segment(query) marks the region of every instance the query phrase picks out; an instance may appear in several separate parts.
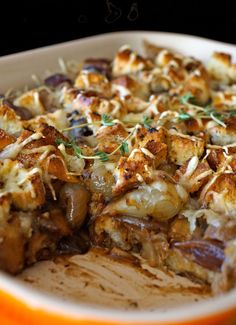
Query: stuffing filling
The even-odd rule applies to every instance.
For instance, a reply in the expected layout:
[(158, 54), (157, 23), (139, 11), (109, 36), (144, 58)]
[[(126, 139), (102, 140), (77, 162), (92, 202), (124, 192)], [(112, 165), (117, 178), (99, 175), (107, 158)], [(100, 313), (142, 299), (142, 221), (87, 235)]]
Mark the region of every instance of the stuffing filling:
[(236, 67), (229, 54), (217, 52), (212, 55), (207, 64), (168, 49), (161, 48), (145, 41), (144, 46), (144, 55), (138, 54), (128, 46), (121, 47), (112, 60), (101, 58), (88, 59), (82, 64), (59, 61), (64, 71), (45, 77), (35, 88), (25, 91), (10, 91), (0, 98), (0, 269), (16, 275), (26, 267), (40, 260), (49, 259), (58, 254), (78, 254), (86, 252), (92, 246), (98, 246), (108, 249), (118, 248), (131, 253), (139, 253), (151, 266), (175, 272), (210, 286), (215, 294), (236, 287)]

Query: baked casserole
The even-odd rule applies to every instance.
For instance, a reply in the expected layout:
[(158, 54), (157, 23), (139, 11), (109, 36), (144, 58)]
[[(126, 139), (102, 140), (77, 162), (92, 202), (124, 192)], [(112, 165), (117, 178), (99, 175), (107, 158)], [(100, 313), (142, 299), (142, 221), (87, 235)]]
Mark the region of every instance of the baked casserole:
[(97, 246), (109, 251), (116, 249), (141, 255), (151, 266), (174, 272), (211, 286), (213, 293), (231, 290), (236, 284), (236, 67), (229, 54), (215, 52), (206, 65), (198, 60), (146, 42), (144, 43), (145, 55), (141, 56), (126, 45), (119, 49), (113, 60), (88, 58), (81, 64), (59, 60), (63, 72), (49, 75), (42, 81), (36, 80), (37, 86), (29, 90), (6, 92), (0, 99), (0, 268), (14, 275), (37, 261), (52, 258), (59, 254), (73, 254), (84, 253), (91, 247)]

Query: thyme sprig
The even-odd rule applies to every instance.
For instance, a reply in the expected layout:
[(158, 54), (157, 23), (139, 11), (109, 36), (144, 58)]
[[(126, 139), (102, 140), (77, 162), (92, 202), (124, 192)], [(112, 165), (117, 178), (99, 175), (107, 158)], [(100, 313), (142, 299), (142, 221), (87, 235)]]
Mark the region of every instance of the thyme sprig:
[(115, 123), (110, 116), (106, 114), (102, 114), (102, 118), (101, 123), (103, 126), (111, 126), (115, 125)]
[(55, 140), (56, 145), (58, 145), (62, 144), (67, 148), (72, 148), (77, 157), (81, 158), (82, 159), (90, 159), (95, 160), (97, 159), (103, 161), (103, 162), (108, 160), (107, 154), (104, 152), (98, 152), (94, 154), (96, 155), (91, 156), (87, 156), (83, 154), (82, 149), (73, 141), (65, 141), (59, 138)]
[(144, 116), (143, 119), (143, 124), (145, 128), (150, 129), (151, 127), (151, 125), (153, 121), (154, 120), (148, 117), (149, 116)]
[(81, 128), (92, 125), (108, 126), (112, 126), (116, 124), (109, 115), (105, 114), (102, 114), (101, 119), (101, 121), (88, 122), (86, 123), (74, 125), (74, 126), (62, 129), (61, 131), (64, 132), (72, 130), (79, 128)]
[(186, 112), (185, 113), (182, 109), (179, 114), (179, 119), (185, 121), (185, 120), (189, 120), (189, 119), (193, 118), (191, 115)]
[[(196, 109), (197, 111), (196, 117), (202, 119), (211, 119), (215, 121), (218, 124), (225, 128), (227, 127), (227, 126), (224, 121), (229, 118), (235, 115), (236, 115), (236, 109), (232, 109), (221, 113), (217, 111), (211, 106), (209, 105), (205, 107), (197, 106), (199, 105), (194, 104), (195, 100), (195, 97), (190, 93), (186, 93), (185, 95), (180, 98), (180, 103), (188, 106), (193, 109)], [(195, 117), (195, 116), (190, 115), (189, 113), (182, 110), (179, 113), (179, 119), (185, 121)]]
[(101, 125), (101, 122), (99, 121), (94, 121), (96, 122), (91, 122), (80, 124), (74, 125), (74, 126), (62, 129), (61, 132), (64, 132), (72, 130), (79, 128), (81, 128), (91, 125)]
[(93, 156), (87, 156), (83, 154), (82, 150), (73, 140), (71, 141), (67, 141), (60, 139), (61, 138), (55, 140), (56, 145), (58, 145), (63, 144), (65, 147), (73, 149), (76, 156), (82, 159), (93, 160), (99, 160), (103, 162), (109, 161), (109, 157), (120, 151), (122, 155), (124, 155), (129, 152), (128, 140), (129, 140), (134, 133), (136, 129), (136, 126), (132, 131), (111, 153), (106, 153), (102, 151), (95, 152)]
[(182, 104), (186, 104), (189, 103), (194, 104), (195, 100), (195, 96), (190, 92), (186, 92), (180, 99), (180, 103)]
[[(119, 122), (119, 120), (113, 120), (110, 116), (106, 114), (102, 114), (101, 119), (101, 121), (90, 122), (81, 124), (78, 124), (74, 126), (62, 129), (61, 132), (64, 132), (92, 125), (107, 126), (113, 126), (118, 123), (124, 124), (122, 123), (132, 124), (132, 122), (123, 122), (125, 121)], [(142, 121), (141, 124), (143, 124), (145, 128), (149, 129), (150, 127), (151, 129), (151, 124), (153, 123), (153, 119), (149, 118), (148, 116), (144, 116)]]

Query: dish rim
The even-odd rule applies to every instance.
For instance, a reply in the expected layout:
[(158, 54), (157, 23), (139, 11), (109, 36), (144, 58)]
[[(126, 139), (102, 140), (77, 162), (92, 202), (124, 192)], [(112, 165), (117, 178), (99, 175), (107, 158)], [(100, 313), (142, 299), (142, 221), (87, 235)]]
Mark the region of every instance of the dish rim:
[[(163, 324), (166, 322), (188, 321), (217, 315), (228, 311), (236, 307), (236, 288), (226, 294), (209, 299), (209, 300), (171, 308), (166, 310), (144, 311), (128, 311), (113, 309), (108, 309), (82, 303), (68, 302), (51, 294), (40, 292), (35, 289), (27, 287), (17, 279), (12, 280), (12, 277), (0, 271), (0, 290), (10, 294), (31, 307), (41, 309), (74, 319), (87, 319), (107, 321), (112, 320), (116, 322), (125, 322), (146, 323), (150, 324), (160, 320)], [(192, 35), (172, 33), (168, 32), (146, 31), (120, 31), (90, 36), (71, 41), (29, 50), (0, 57), (0, 65), (8, 61), (13, 61), (26, 55), (42, 54), (53, 49), (58, 50), (63, 47), (69, 47), (73, 45), (82, 44), (86, 42), (91, 42), (95, 39), (114, 38), (122, 36), (126, 37), (131, 36), (139, 38), (144, 38), (148, 35), (162, 35), (171, 38), (181, 38), (186, 40), (193, 39), (205, 43), (210, 43), (219, 46), (226, 46), (236, 50), (236, 45)]]

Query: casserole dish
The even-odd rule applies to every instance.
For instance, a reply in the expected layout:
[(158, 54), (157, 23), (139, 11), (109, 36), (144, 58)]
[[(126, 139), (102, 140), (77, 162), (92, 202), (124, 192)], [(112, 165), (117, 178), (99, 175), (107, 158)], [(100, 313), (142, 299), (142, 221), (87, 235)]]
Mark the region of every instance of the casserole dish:
[[(59, 324), (97, 324), (101, 323), (116, 324), (192, 324), (202, 322), (209, 324), (220, 324), (225, 321), (234, 323), (236, 294), (234, 290), (222, 296), (211, 298), (205, 293), (200, 294), (197, 286), (179, 277), (167, 278), (160, 272), (156, 273), (145, 266), (141, 272), (130, 265), (130, 261), (121, 265), (118, 261), (112, 261), (112, 268), (109, 258), (96, 251), (92, 251), (86, 255), (78, 256), (65, 260), (57, 260), (53, 262), (42, 262), (27, 270), (19, 276), (18, 280), (2, 275), (0, 280), (2, 319), (3, 324), (36, 324), (43, 321), (50, 321)], [(235, 60), (236, 56), (235, 46), (188, 36), (149, 32), (128, 32), (102, 35), (14, 55), (2, 58), (0, 62), (0, 73), (3, 77), (0, 82), (1, 93), (6, 91), (10, 88), (19, 88), (26, 84), (31, 86), (30, 76), (35, 73), (40, 77), (47, 68), (53, 71), (58, 69), (56, 64), (58, 57), (68, 60), (74, 59), (81, 61), (95, 52), (97, 57), (109, 57), (113, 55), (117, 48), (126, 43), (136, 50), (140, 52), (144, 39), (161, 46), (174, 49), (187, 55), (192, 55), (204, 61), (208, 58), (213, 51), (230, 52)], [(35, 291), (31, 288), (37, 288), (40, 292)], [(171, 287), (172, 291), (167, 289)]]

